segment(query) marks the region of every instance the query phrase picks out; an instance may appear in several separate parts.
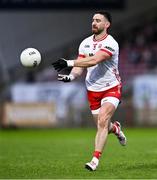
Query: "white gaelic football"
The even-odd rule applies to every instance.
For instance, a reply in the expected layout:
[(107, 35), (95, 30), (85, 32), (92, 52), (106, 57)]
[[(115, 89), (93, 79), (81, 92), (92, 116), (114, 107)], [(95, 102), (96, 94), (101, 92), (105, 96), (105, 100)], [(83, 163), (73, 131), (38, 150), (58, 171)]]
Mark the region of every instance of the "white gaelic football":
[(39, 51), (37, 49), (33, 48), (26, 48), (28, 49), (24, 49), (21, 54), (20, 56), (20, 60), (23, 66), (28, 67), (35, 67), (39, 65), (41, 61), (41, 55)]

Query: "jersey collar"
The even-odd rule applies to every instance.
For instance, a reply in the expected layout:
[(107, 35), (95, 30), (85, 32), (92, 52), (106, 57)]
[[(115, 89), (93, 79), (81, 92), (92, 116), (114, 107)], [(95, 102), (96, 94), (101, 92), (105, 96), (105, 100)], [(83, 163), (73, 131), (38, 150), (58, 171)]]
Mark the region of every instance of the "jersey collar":
[(95, 42), (99, 42), (105, 39), (107, 39), (105, 38), (109, 35), (107, 34), (104, 35), (104, 36), (97, 40), (95, 39), (95, 35), (93, 35), (93, 41)]

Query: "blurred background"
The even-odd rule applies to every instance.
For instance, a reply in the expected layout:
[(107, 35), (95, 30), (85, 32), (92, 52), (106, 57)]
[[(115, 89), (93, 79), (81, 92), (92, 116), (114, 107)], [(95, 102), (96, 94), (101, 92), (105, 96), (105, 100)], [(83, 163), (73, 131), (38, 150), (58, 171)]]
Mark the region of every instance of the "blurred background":
[[(30, 127), (39, 128), (70, 127), (93, 127), (94, 125), (87, 100), (84, 79), (86, 73), (74, 82), (65, 84), (57, 81), (57, 72), (52, 68), (51, 63), (61, 57), (72, 59), (77, 57), (79, 44), (85, 38), (91, 34), (91, 27), (92, 17), (95, 11), (104, 9), (110, 11), (113, 17), (113, 23), (111, 33), (119, 43), (120, 47), (120, 54), (119, 69), (123, 84), (123, 96), (122, 101), (115, 114), (114, 120), (119, 120), (125, 127), (148, 126), (157, 126), (157, 12), (157, 0), (151, 0), (147, 1), (139, 0), (73, 0), (62, 0), (54, 1), (43, 0), (29, 1), (25, 0), (17, 1), (10, 0), (6, 1), (0, 1), (0, 20), (1, 24), (0, 31), (0, 128), (26, 128)], [(20, 63), (20, 54), (24, 48), (32, 47), (38, 49), (42, 55), (42, 63), (37, 68), (31, 69), (23, 67)], [(69, 74), (70, 70), (69, 68), (62, 72)]]

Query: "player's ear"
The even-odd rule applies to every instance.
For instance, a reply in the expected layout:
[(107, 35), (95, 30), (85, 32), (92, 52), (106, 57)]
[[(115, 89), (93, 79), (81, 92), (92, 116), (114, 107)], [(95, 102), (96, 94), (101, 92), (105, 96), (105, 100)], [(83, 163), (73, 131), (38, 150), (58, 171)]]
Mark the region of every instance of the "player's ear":
[(110, 26), (110, 22), (106, 22), (106, 27), (109, 28)]

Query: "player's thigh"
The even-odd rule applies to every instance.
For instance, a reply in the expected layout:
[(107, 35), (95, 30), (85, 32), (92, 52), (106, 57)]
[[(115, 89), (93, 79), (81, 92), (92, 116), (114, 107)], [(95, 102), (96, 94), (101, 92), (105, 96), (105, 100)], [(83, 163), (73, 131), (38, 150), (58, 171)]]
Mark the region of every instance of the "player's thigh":
[(106, 97), (102, 98), (101, 103), (101, 107), (99, 111), (99, 116), (103, 116), (107, 117), (109, 116), (111, 118), (118, 106), (120, 101), (117, 97), (113, 97), (109, 96), (110, 97)]

